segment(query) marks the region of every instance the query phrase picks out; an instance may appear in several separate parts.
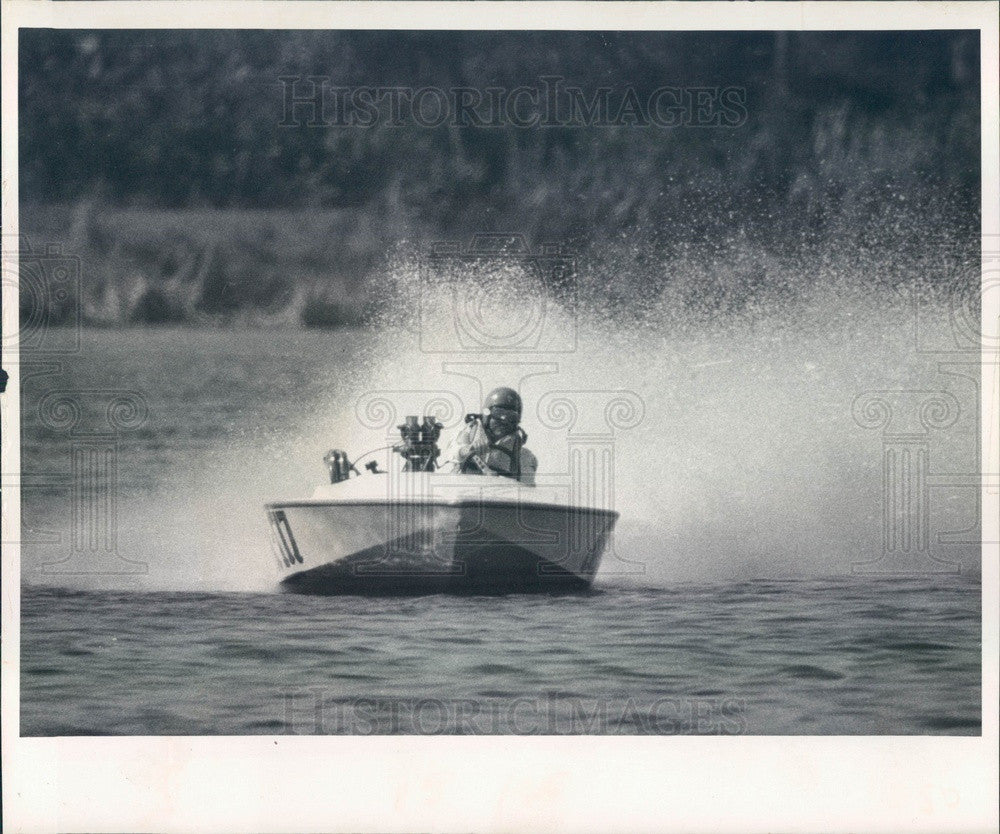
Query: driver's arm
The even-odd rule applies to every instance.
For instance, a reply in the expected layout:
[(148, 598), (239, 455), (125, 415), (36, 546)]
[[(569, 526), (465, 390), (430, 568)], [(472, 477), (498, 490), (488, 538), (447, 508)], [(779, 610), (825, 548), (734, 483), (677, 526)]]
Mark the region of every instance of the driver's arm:
[(520, 482), (528, 486), (536, 486), (535, 477), (537, 471), (538, 463), (536, 456), (529, 450), (522, 447), (520, 454)]
[(462, 467), (472, 453), (483, 455), (488, 448), (483, 430), (479, 422), (464, 427), (454, 438), (445, 452), (445, 460), (439, 467), (441, 471), (450, 474), (457, 474), (461, 472)]

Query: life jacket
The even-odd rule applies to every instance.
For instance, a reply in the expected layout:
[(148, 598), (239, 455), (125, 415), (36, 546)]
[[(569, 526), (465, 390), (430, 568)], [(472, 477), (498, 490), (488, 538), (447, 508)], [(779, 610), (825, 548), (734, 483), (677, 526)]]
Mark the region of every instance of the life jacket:
[[(477, 432), (483, 432), (489, 443), (489, 449), (485, 457), (479, 458), (491, 471), (501, 475), (519, 479), (521, 475), (521, 451), (527, 439), (526, 433), (519, 427), (512, 433), (492, 440), (481, 419), (477, 418), (470, 425), (471, 433), (470, 440), (474, 439)], [(471, 455), (464, 462), (460, 471), (464, 474), (481, 474), (481, 469)]]

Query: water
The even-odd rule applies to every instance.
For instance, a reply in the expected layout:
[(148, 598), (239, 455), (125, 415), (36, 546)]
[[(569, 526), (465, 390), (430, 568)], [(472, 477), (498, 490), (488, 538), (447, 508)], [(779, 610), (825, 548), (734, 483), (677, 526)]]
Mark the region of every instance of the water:
[[(568, 431), (541, 405), (552, 390), (567, 390), (585, 418), (605, 412), (585, 399), (625, 390), (638, 395), (638, 424), (612, 432), (617, 533), (591, 594), (553, 597), (301, 598), (277, 593), (262, 503), (307, 494), (323, 474), (319, 458), (334, 444), (357, 452), (385, 444), (386, 434), (358, 404), (368, 398), (394, 401), (401, 416), (440, 394), (454, 399), (448, 432), (487, 388), (522, 372), (506, 355), (487, 365), (444, 366), (483, 358), (429, 353), (420, 323), (333, 333), (280, 330), (83, 330), (80, 352), (34, 368), (23, 389), (22, 733), (511, 733), (979, 733), (980, 601), (977, 392), (965, 376), (915, 348), (911, 306), (853, 282), (830, 280), (794, 301), (710, 316), (688, 311), (665, 291), (624, 312), (592, 303), (571, 322), (560, 310), (547, 312), (556, 334), (575, 333), (573, 351), (524, 357), (545, 366), (518, 378), (527, 404), (525, 427), (544, 471), (566, 473)], [(883, 455), (889, 431), (925, 433), (935, 482), (928, 517), (934, 547), (901, 560), (883, 554)], [(115, 464), (108, 505), (82, 501), (71, 474), (82, 448), (109, 448)], [(865, 426), (852, 406), (865, 392), (881, 392), (896, 420), (889, 429)], [(904, 413), (912, 393), (939, 395), (959, 405), (949, 422)], [(116, 435), (108, 435), (109, 402), (122, 393), (139, 403)], [(947, 308), (922, 317), (920, 337), (940, 336), (950, 324)], [(69, 397), (76, 410), (45, 410), (46, 397)], [(113, 507), (97, 538), (86, 538), (105, 507)]]
[(23, 595), (22, 734), (35, 734), (582, 733), (978, 734), (980, 730), (980, 614), (978, 581), (841, 579), (684, 584), (671, 590), (607, 588), (588, 595), (550, 598), (533, 596), (391, 599), (302, 597), (290, 595), (103, 592), (35, 589)]

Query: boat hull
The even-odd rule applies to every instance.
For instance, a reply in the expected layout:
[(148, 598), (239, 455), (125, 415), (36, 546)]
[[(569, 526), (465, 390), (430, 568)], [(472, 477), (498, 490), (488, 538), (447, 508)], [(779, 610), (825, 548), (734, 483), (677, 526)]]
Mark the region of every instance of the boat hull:
[(367, 594), (556, 592), (586, 590), (594, 579), (607, 541), (618, 515), (613, 511), (516, 500), (498, 500), (482, 497), (445, 500), (310, 500), (266, 505), (284, 590), (317, 594)]

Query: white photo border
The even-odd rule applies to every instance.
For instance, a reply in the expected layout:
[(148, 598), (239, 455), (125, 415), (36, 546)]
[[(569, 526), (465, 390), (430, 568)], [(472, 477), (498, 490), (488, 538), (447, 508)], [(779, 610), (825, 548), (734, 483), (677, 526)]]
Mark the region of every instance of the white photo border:
[[(19, 737), (20, 551), (15, 544), (2, 552), (2, 709), (3, 819), (9, 831), (609, 831), (989, 831), (998, 827), (998, 546), (997, 485), (983, 483), (982, 733), (980, 737), (325, 737)], [(794, 30), (978, 29), (981, 34), (982, 130), (982, 215), (984, 236), (1000, 236), (1000, 155), (997, 2), (763, 2), (759, 3), (583, 2), (206, 2), (57, 2), (4, 0), (2, 31), (2, 180), (4, 246), (18, 235), (17, 56), (19, 27), (90, 28), (700, 30)], [(0, 429), (7, 438), (20, 434), (17, 346), (2, 356), (12, 378), (0, 400)], [(994, 373), (998, 356), (983, 349), (983, 435), (1000, 420)], [(20, 495), (4, 488), (2, 506), (3, 541), (15, 540), (20, 526)], [(17, 288), (3, 286), (3, 331), (18, 331)], [(996, 448), (983, 436), (983, 472), (999, 472)], [(984, 298), (983, 316), (1000, 317), (996, 293)], [(21, 472), (17, 442), (4, 463), (4, 471)]]

